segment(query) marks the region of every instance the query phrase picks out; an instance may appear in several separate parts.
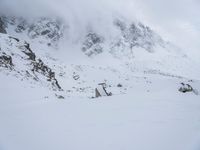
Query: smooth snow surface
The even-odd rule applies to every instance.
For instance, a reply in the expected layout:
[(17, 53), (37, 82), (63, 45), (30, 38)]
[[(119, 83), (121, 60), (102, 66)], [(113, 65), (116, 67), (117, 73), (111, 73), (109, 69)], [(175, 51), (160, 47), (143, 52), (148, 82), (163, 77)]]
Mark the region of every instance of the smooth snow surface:
[[(200, 150), (200, 64), (194, 61), (196, 56), (190, 54), (190, 48), (186, 48), (183, 43), (184, 50), (176, 46), (178, 42), (173, 43), (165, 39), (166, 37), (157, 33), (157, 26), (149, 27), (145, 23), (149, 20), (139, 20), (133, 16), (142, 13), (130, 5), (130, 7), (122, 6), (131, 4), (133, 0), (126, 0), (126, 5), (124, 0), (102, 0), (97, 3), (93, 0), (37, 0), (33, 1), (21, 0), (0, 0), (0, 7), (4, 8), (0, 12), (8, 7), (3, 7), (3, 3), (12, 4), (12, 8), (20, 9), (19, 14), (13, 10), (0, 17), (3, 22), (1, 26), (6, 30), (7, 34), (0, 33), (0, 150)], [(104, 83), (109, 96), (101, 89), (102, 97), (95, 99), (95, 90), (100, 83)], [(193, 38), (182, 32), (179, 37), (192, 44)], [(48, 16), (41, 12), (46, 10), (43, 5), (54, 8)], [(189, 92), (181, 93), (179, 89), (184, 85), (191, 87)], [(28, 13), (28, 7), (22, 9), (26, 2), (36, 14)], [(41, 11), (35, 7), (39, 1), (45, 2), (41, 5)], [(17, 16), (25, 11), (27, 12), (23, 17)], [(169, 25), (179, 27), (176, 22), (172, 20), (174, 24)], [(181, 13), (181, 17), (188, 18)]]
[[(141, 90), (140, 87), (135, 87), (126, 95), (100, 98), (96, 99), (78, 98), (67, 98), (64, 100), (44, 97), (48, 92), (42, 89), (30, 89), (25, 86), (15, 86), (21, 84), (15, 81), (10, 77), (1, 76), (4, 82), (0, 87), (1, 92), (0, 111), (0, 150), (7, 150), (81, 150), (133, 150), (133, 149), (142, 150), (200, 150), (200, 97), (192, 93), (186, 94), (182, 94), (177, 91), (178, 83), (177, 79), (171, 79), (165, 78), (158, 81), (152, 79), (153, 85), (150, 91), (148, 91), (146, 85), (141, 85), (144, 90)], [(199, 88), (199, 81), (194, 86)], [(9, 80), (10, 85), (6, 84)], [(32, 93), (27, 92), (32, 90)], [(17, 88), (17, 93), (15, 92)]]

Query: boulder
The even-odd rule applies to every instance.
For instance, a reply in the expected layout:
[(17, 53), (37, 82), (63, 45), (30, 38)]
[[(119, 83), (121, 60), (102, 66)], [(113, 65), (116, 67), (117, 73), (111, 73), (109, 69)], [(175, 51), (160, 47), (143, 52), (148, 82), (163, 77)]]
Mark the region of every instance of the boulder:
[(189, 84), (181, 83), (181, 87), (179, 89), (180, 92), (185, 93), (190, 92), (194, 92), (194, 91), (193, 87)]

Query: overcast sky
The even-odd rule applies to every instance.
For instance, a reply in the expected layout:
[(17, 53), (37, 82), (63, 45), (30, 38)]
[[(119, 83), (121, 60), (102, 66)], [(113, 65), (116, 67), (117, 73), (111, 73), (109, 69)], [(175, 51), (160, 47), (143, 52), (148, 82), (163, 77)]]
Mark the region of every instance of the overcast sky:
[(73, 20), (77, 24), (82, 25), (86, 24), (95, 20), (104, 18), (103, 22), (107, 22), (111, 16), (115, 13), (120, 14), (128, 18), (133, 20), (136, 18), (142, 22), (148, 25), (155, 30), (161, 34), (164, 38), (174, 42), (175, 43), (186, 50), (186, 52), (197, 59), (200, 59), (200, 41), (199, 43), (200, 35), (200, 0), (100, 0), (36, 0), (0, 0), (0, 9), (3, 10), (3, 8), (10, 11), (13, 10), (24, 13), (29, 14), (29, 12), (37, 12), (37, 14), (42, 14), (46, 12), (46, 11), (54, 13), (55, 12), (69, 19)]
[(199, 42), (200, 36), (200, 1), (198, 0), (138, 0), (140, 4), (142, 12), (140, 14), (140, 18), (144, 18), (141, 20), (144, 20), (151, 24), (152, 22), (152, 27), (155, 27), (161, 31), (168, 38), (184, 48), (185, 49), (191, 53), (193, 57), (196, 57), (196, 59), (200, 59), (200, 40)]

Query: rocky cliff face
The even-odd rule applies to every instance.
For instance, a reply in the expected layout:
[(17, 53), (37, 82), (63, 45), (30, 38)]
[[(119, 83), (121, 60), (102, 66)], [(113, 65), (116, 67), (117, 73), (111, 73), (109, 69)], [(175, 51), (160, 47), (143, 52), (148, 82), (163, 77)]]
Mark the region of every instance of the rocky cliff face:
[(113, 24), (113, 28), (119, 31), (120, 34), (116, 35), (118, 36), (113, 36), (114, 38), (110, 40), (106, 40), (109, 38), (103, 36), (99, 34), (94, 31), (90, 32), (86, 35), (82, 45), (82, 51), (88, 56), (94, 56), (102, 53), (106, 51), (110, 52), (114, 57), (118, 57), (119, 58), (125, 55), (130, 56), (134, 55), (133, 54), (134, 48), (140, 48), (150, 53), (153, 53), (155, 48), (159, 46), (164, 48), (167, 44), (161, 37), (148, 27), (144, 25), (141, 23), (127, 22), (123, 20), (119, 19), (114, 19)]
[(39, 58), (41, 56), (36, 56), (36, 55), (31, 48), (30, 44), (22, 40), (6, 35), (0, 34), (0, 72), (13, 75), (21, 79), (31, 80), (35, 81), (35, 83), (43, 84), (49, 87), (54, 90), (62, 90), (61, 86), (59, 84), (57, 78), (56, 80), (56, 75), (54, 71)]
[[(99, 34), (96, 30), (89, 30), (84, 36), (79, 38), (84, 40), (77, 44), (81, 45), (80, 46), (80, 50), (86, 55), (90, 57), (96, 57), (94, 56), (105, 52), (109, 52), (115, 57), (120, 57), (125, 54), (131, 56), (133, 52), (134, 48), (141, 48), (145, 50), (150, 53), (153, 53), (156, 46), (165, 47), (166, 43), (160, 36), (148, 27), (141, 23), (129, 22), (120, 18), (114, 18), (112, 28), (116, 30), (120, 33), (116, 36), (111, 36), (114, 38), (110, 39), (104, 35)], [(27, 36), (31, 40), (39, 44), (41, 44), (56, 48), (59, 47), (59, 42), (66, 37), (67, 31), (70, 30), (70, 26), (60, 19), (53, 18), (43, 17), (32, 19), (26, 19), (22, 17), (2, 16), (0, 29), (4, 33), (6, 33), (5, 28), (8, 28), (9, 34), (13, 34), (19, 35), (23, 34)]]
[[(70, 26), (66, 24), (58, 19), (43, 17), (32, 19), (26, 19), (22, 17), (16, 17), (0, 16), (0, 44), (0, 73), (13, 76), (22, 80), (26, 80), (32, 84), (38, 84), (56, 91), (62, 91), (67, 95), (78, 95), (86, 93), (92, 95), (96, 86), (99, 82), (110, 81), (109, 85), (113, 88), (117, 88), (116, 93), (121, 93), (125, 92), (129, 86), (129, 77), (132, 76), (133, 72), (144, 72), (162, 75), (166, 75), (170, 76), (174, 72), (182, 72), (182, 70), (186, 65), (188, 67), (190, 63), (186, 57), (180, 53), (175, 53), (175, 47), (162, 39), (156, 32), (141, 23), (129, 22), (122, 19), (113, 19), (112, 28), (116, 30), (117, 34), (109, 36), (112, 32), (107, 35), (98, 32), (98, 31), (90, 29), (84, 34), (80, 34), (80, 40), (76, 43), (78, 48), (74, 57), (76, 59), (83, 58), (81, 53), (80, 56), (77, 52), (83, 53), (89, 58), (85, 57), (84, 58), (95, 62), (97, 55), (105, 54), (107, 58), (102, 63), (103, 67), (84, 65), (70, 65), (56, 60), (49, 50), (49, 47), (56, 48), (61, 40), (66, 36), (66, 30), (70, 30)], [(126, 84), (123, 89), (116, 87), (118, 81), (121, 81)], [(74, 53), (68, 53), (67, 47), (64, 54), (72, 56)], [(110, 60), (113, 62), (118, 62), (115, 64), (109, 64)], [(114, 65), (114, 68), (105, 65)], [(118, 67), (123, 67), (122, 72)], [(59, 53), (56, 49), (53, 53)], [(139, 55), (135, 53), (139, 51)], [(117, 63), (117, 70), (115, 67)], [(170, 72), (169, 75), (166, 70)]]
[(12, 32), (10, 34), (16, 33), (17, 34), (24, 34), (30, 39), (34, 41), (36, 41), (42, 44), (49, 45), (47, 46), (57, 47), (60, 39), (62, 38), (66, 28), (67, 28), (67, 24), (66, 26), (60, 19), (53, 18), (43, 17), (32, 19), (29, 20), (29, 19), (21, 17), (6, 16), (2, 16), (2, 22), (6, 28), (12, 29), (8, 31)]
[[(114, 22), (114, 25), (120, 30), (121, 34), (121, 36), (117, 38), (116, 42), (113, 43), (113, 47), (112, 50), (121, 49), (120, 47), (126, 48), (128, 49), (132, 49), (135, 47), (140, 47), (144, 49), (149, 52), (153, 52), (156, 45), (162, 46), (165, 44), (162, 38), (152, 30), (148, 27), (144, 25), (141, 23), (137, 23), (137, 24), (133, 22), (128, 24), (118, 19), (117, 18)], [(122, 47), (125, 45), (126, 45), (126, 47)]]
[(89, 32), (85, 37), (85, 41), (83, 43), (82, 50), (86, 55), (90, 57), (90, 56), (94, 56), (99, 54), (103, 52), (103, 48), (102, 44), (104, 43), (104, 38), (101, 36), (93, 32)]

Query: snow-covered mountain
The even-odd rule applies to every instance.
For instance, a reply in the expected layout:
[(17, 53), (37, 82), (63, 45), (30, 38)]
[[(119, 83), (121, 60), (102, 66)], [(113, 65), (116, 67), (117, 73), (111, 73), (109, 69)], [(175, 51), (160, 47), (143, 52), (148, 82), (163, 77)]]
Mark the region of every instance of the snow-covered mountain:
[[(50, 16), (32, 17), (0, 15), (0, 113), (0, 149), (7, 150), (27, 150), (62, 149), (76, 150), (85, 149), (92, 150), (96, 149), (115, 150), (121, 149), (156, 150), (199, 150), (199, 117), (200, 67), (180, 48), (141, 22), (123, 17), (112, 17), (109, 26), (100, 20), (99, 25), (89, 23), (79, 32), (78, 28), (73, 27), (71, 22), (65, 18)], [(97, 94), (105, 97), (97, 98)], [(101, 85), (105, 86), (100, 91)], [(106, 92), (101, 95), (101, 91)], [(74, 29), (78, 31), (75, 34)]]
[[(70, 41), (67, 38), (70, 28), (69, 24), (66, 23), (60, 19), (44, 17), (31, 19), (27, 19), (22, 17), (1, 16), (1, 71), (7, 74), (12, 74), (22, 79), (29, 80), (30, 83), (39, 83), (50, 88), (51, 89), (63, 91), (64, 95), (69, 94), (71, 92), (75, 91), (82, 95), (81, 92), (90, 97), (94, 94), (94, 90), (98, 83), (108, 81), (109, 86), (113, 88), (113, 94), (122, 93), (126, 91), (119, 89), (116, 92), (115, 88), (119, 84), (118, 81), (123, 82), (127, 88), (133, 86), (126, 83), (128, 76), (132, 76), (135, 74), (144, 74), (140, 77), (143, 77), (145, 73), (150, 74), (157, 74), (167, 76), (182, 78), (194, 79), (199, 76), (198, 67), (194, 64), (193, 64), (191, 59), (186, 56), (183, 51), (171, 43), (166, 41), (158, 34), (143, 24), (127, 20), (123, 18), (113, 18), (113, 29), (118, 33), (113, 35), (109, 38), (110, 33), (102, 35), (96, 31), (90, 26), (82, 36), (74, 44), (78, 50), (74, 54), (73, 50), (59, 50), (59, 48), (63, 46), (61, 41)], [(86, 59), (89, 63), (82, 64), (84, 61), (77, 64), (72, 61), (70, 66), (68, 61), (59, 60), (59, 53), (78, 59)], [(73, 82), (68, 85), (66, 82)], [(98, 72), (98, 74), (91, 72)]]
[(56, 46), (63, 35), (64, 33), (65, 26), (59, 19), (43, 17), (40, 18), (30, 19), (25, 18), (16, 16), (2, 16), (1, 19), (2, 23), (4, 27), (7, 31), (8, 33), (16, 36), (20, 36), (26, 39), (29, 39), (37, 42), (41, 44), (45, 44), (49, 46)]

